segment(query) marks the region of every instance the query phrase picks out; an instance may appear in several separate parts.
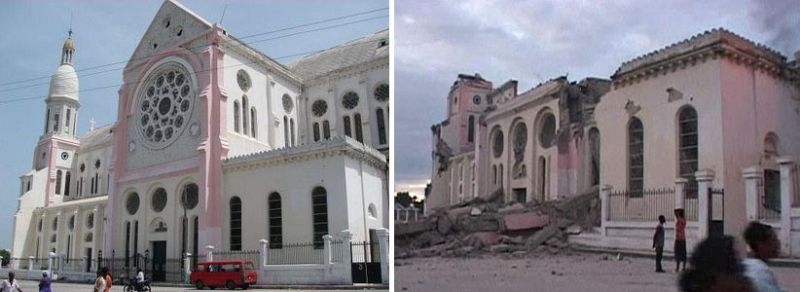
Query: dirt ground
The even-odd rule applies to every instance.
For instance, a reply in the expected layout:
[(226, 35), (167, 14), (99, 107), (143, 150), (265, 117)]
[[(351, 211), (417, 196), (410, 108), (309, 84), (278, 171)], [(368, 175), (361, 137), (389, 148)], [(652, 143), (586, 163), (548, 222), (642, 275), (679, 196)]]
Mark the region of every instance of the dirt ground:
[[(571, 253), (555, 255), (535, 256), (521, 258), (490, 256), (485, 256), (478, 258), (416, 258), (396, 260), (395, 267), (396, 291), (502, 291), (506, 292), (525, 291), (585, 291), (600, 292), (639, 291), (677, 291), (677, 275), (673, 272), (662, 274), (654, 273), (654, 260), (646, 258), (624, 258), (618, 262), (615, 256), (589, 253)], [(781, 287), (786, 291), (800, 291), (800, 268), (772, 267)], [(674, 270), (674, 262), (664, 261), (665, 270)]]

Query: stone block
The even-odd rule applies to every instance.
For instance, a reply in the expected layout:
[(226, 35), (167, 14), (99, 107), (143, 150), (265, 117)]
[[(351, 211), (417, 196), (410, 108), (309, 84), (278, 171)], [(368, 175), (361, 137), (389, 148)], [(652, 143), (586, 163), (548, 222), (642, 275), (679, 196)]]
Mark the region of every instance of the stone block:
[(508, 214), (503, 217), (503, 221), (506, 231), (521, 231), (538, 228), (541, 228), (549, 224), (549, 216), (536, 213), (532, 212), (526, 213)]

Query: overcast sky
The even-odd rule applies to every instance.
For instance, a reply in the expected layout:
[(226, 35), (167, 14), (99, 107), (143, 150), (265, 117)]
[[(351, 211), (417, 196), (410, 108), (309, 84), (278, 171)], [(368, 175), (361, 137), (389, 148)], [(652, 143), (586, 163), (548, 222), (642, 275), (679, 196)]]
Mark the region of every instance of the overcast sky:
[[(136, 1), (18, 1), (0, 1), (0, 248), (10, 248), (13, 220), (19, 193), (19, 176), (30, 170), (33, 150), (43, 128), (45, 108), (44, 100), (48, 90), (49, 77), (59, 65), (61, 50), (70, 22), (70, 13), (73, 13), (73, 36), (76, 50), (73, 62), (78, 72), (81, 90), (121, 84), (121, 64), (82, 71), (86, 68), (128, 60), (161, 4), (162, 0)], [(228, 33), (239, 37), (366, 11), (389, 7), (389, 0), (305, 1), (220, 1), (178, 0), (185, 6), (210, 22), (219, 22), (224, 6), (228, 4), (223, 23)], [(301, 53), (327, 48), (389, 28), (389, 9), (374, 12), (308, 27), (246, 39), (254, 47), (283, 63), (289, 62), (299, 57), (280, 58)], [(80, 109), (77, 123), (78, 133), (85, 133), (89, 127), (89, 120), (93, 118), (98, 126), (115, 122), (119, 85), (103, 89), (80, 92)], [(271, 41), (258, 41), (297, 32), (363, 20), (369, 18), (374, 19), (330, 29), (296, 35)], [(21, 102), (3, 103), (9, 99), (35, 97)], [(21, 83), (5, 84), (38, 77), (46, 78)]]
[(397, 184), (416, 183), (429, 179), (431, 172), (431, 125), (442, 121), (445, 116), (445, 98), (458, 73), (478, 73), (498, 86), (510, 79), (519, 80), (519, 91), (524, 91), (544, 80), (567, 74), (572, 81), (591, 76), (607, 78), (616, 70), (620, 63), (713, 28), (723, 27), (754, 41), (769, 45), (792, 59), (795, 51), (800, 50), (800, 9), (798, 0), (756, 1), (588, 1), (520, 1), (454, 0), (450, 1), (395, 1), (395, 8), (395, 118), (395, 164)]

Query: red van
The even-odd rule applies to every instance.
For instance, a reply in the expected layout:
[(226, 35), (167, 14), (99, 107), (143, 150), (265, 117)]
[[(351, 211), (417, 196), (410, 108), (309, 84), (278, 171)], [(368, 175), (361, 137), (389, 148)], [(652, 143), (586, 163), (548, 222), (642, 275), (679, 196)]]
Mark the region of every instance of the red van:
[(257, 283), (257, 273), (252, 262), (245, 260), (225, 260), (221, 261), (215, 261), (201, 262), (197, 264), (197, 269), (190, 274), (190, 283), (194, 285), (199, 291), (207, 287), (213, 289), (219, 287), (224, 287), (230, 291), (238, 287), (246, 290), (251, 285)]

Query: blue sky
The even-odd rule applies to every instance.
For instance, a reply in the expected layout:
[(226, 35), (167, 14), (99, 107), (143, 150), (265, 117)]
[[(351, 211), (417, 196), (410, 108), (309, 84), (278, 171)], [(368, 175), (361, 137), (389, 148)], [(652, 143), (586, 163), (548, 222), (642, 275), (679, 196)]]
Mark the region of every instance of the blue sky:
[[(10, 248), (13, 215), (16, 211), (20, 176), (30, 169), (33, 149), (43, 128), (45, 106), (44, 100), (48, 92), (49, 77), (59, 65), (61, 48), (69, 27), (71, 13), (76, 51), (73, 63), (77, 70), (128, 60), (163, 1), (88, 1), (0, 1), (0, 97), (0, 248)], [(389, 0), (304, 1), (203, 1), (184, 0), (179, 2), (211, 23), (218, 22), (226, 5), (227, 9), (222, 23), (228, 33), (234, 36), (244, 36), (371, 10), (389, 7)], [(259, 42), (251, 45), (274, 58), (327, 48), (385, 29), (389, 27), (388, 9), (323, 24), (244, 40), (250, 42), (294, 32), (382, 16), (387, 16), (327, 30), (307, 33), (272, 41)], [(83, 133), (89, 130), (89, 120), (94, 119), (98, 126), (111, 123), (116, 119), (118, 85), (110, 88), (79, 93), (81, 106), (78, 116), (78, 132)], [(122, 64), (78, 72), (81, 90), (120, 84)], [(33, 97), (29, 100), (7, 103), (3, 100)], [(3, 84), (40, 77), (44, 78), (22, 83)], [(299, 57), (278, 59), (281, 63), (287, 63)]]
[(723, 27), (746, 38), (778, 50), (791, 60), (800, 48), (800, 7), (798, 0), (712, 0), (704, 1), (682, 0), (624, 0), (604, 1), (570, 0), (549, 1), (541, 0), (443, 0), (418, 2), (400, 1), (395, 2), (395, 87), (395, 180), (396, 184), (422, 184), (431, 176), (431, 125), (445, 119), (445, 103), (450, 87), (459, 73), (473, 74), (477, 72), (498, 86), (510, 79), (518, 80), (520, 93), (541, 82), (567, 74), (571, 81), (588, 77), (609, 78), (621, 63), (714, 28)]

